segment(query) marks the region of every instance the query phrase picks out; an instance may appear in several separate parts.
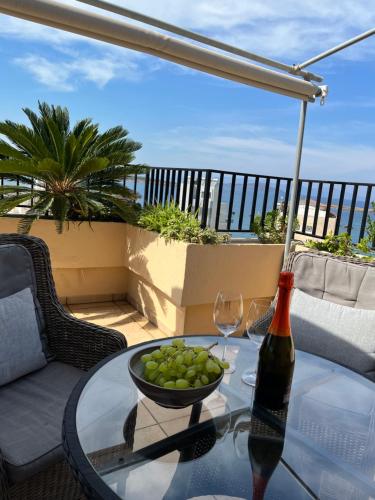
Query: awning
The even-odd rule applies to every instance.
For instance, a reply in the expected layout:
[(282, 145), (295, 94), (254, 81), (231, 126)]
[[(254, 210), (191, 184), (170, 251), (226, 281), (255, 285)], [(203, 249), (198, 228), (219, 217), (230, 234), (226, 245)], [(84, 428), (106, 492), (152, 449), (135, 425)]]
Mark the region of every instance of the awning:
[(115, 18), (87, 11), (51, 0), (0, 0), (0, 12), (17, 17), (106, 42), (153, 55), (166, 60), (217, 76), (244, 84), (306, 101), (313, 101), (316, 96), (320, 94), (320, 88), (312, 83), (302, 79), (258, 66), (163, 34), (138, 27)]

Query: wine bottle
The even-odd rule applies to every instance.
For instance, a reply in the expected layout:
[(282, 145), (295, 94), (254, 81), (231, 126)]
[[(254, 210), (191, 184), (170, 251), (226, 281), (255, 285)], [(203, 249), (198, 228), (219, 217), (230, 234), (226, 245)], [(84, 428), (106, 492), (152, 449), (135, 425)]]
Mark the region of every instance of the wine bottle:
[(293, 273), (289, 272), (281, 272), (278, 285), (278, 299), (276, 309), (270, 326), (265, 336), (260, 349), (259, 355), (255, 393), (254, 400), (255, 403), (271, 410), (281, 410), (288, 404), (295, 360), (293, 340), (291, 335), (290, 318), (289, 312), (291, 291), (293, 287)]

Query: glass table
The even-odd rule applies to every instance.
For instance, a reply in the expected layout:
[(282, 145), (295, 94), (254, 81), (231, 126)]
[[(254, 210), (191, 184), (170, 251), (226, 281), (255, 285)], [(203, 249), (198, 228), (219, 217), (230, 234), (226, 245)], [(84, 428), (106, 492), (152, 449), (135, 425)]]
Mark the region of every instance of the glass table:
[[(269, 478), (264, 495), (264, 499), (310, 499), (368, 500), (375, 496), (375, 385), (364, 377), (330, 361), (300, 351), (296, 351), (296, 363), (288, 412), (267, 412), (252, 405), (252, 389), (241, 381), (242, 372), (256, 362), (256, 352), (249, 340), (242, 338), (230, 338), (230, 351), (237, 368), (233, 374), (225, 375), (218, 389), (201, 403), (180, 410), (161, 408), (137, 390), (128, 373), (128, 360), (135, 351), (149, 345), (169, 343), (170, 338), (139, 345), (106, 359), (83, 377), (73, 392), (66, 409), (63, 429), (65, 453), (89, 498), (138, 500), (151, 499), (179, 500), (196, 498), (215, 499), (260, 499), (259, 474)], [(187, 344), (206, 345), (212, 344), (212, 336), (186, 338)], [(221, 354), (222, 344), (219, 338), (219, 345), (212, 350), (217, 355)]]

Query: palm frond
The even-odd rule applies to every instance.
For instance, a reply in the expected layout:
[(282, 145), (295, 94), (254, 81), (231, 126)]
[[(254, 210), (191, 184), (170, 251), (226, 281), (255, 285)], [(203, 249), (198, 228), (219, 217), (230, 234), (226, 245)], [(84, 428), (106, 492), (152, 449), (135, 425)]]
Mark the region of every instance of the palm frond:
[(33, 195), (30, 193), (26, 193), (26, 194), (10, 196), (5, 197), (2, 199), (0, 199), (0, 216), (4, 215), (13, 209), (18, 207), (21, 204), (29, 200)]
[(33, 160), (29, 159), (20, 160), (16, 159), (9, 160), (0, 160), (0, 174), (18, 175), (31, 176), (38, 176), (38, 170)]
[(26, 187), (14, 185), (2, 185), (4, 186), (0, 186), (0, 194), (3, 195), (8, 193), (14, 193), (15, 196), (22, 193), (30, 193), (34, 194), (34, 190), (30, 187)]
[(17, 159), (21, 160), (25, 159), (25, 154), (19, 150), (3, 140), (0, 139), (0, 155), (4, 156), (6, 158)]
[(92, 173), (98, 172), (106, 169), (109, 162), (107, 158), (102, 158), (98, 157), (89, 159), (82, 164), (78, 166), (78, 167), (72, 174), (72, 179), (74, 180), (83, 179), (87, 177)]
[(27, 211), (22, 217), (19, 221), (17, 231), (22, 234), (28, 234), (32, 225), (34, 221), (45, 215), (51, 206), (53, 201), (53, 197), (49, 194), (43, 194), (34, 205), (34, 206)]
[(61, 235), (63, 231), (64, 223), (67, 219), (67, 215), (71, 206), (70, 200), (65, 196), (54, 196), (51, 206), (51, 211), (54, 218), (57, 231)]

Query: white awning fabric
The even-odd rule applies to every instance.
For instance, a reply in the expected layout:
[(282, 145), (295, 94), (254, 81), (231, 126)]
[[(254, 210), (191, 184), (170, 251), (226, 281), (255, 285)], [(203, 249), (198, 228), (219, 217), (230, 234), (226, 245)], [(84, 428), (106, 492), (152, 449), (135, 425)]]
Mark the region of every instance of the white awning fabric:
[(99, 40), (156, 56), (163, 59), (220, 77), (258, 88), (306, 101), (314, 101), (315, 97), (320, 94), (320, 88), (312, 83), (299, 78), (261, 67), (166, 35), (141, 28), (112, 17), (99, 14), (63, 4), (53, 0), (0, 0), (0, 12), (6, 14)]

